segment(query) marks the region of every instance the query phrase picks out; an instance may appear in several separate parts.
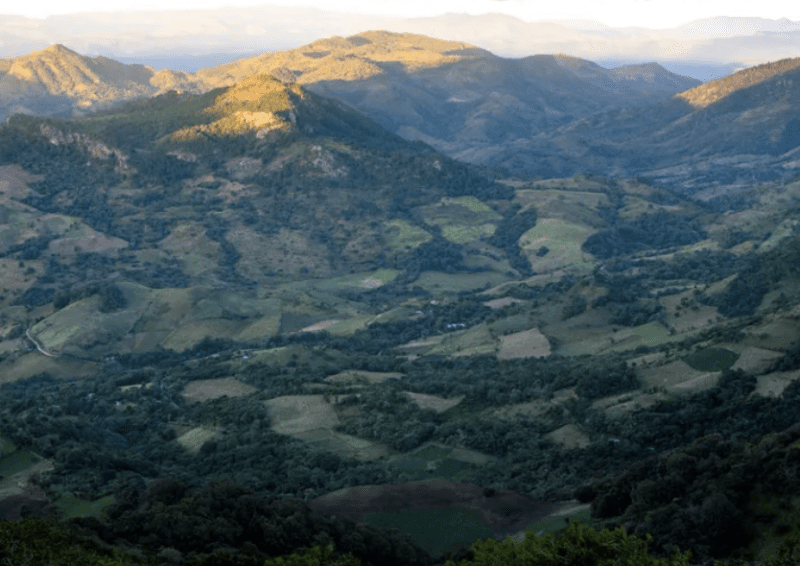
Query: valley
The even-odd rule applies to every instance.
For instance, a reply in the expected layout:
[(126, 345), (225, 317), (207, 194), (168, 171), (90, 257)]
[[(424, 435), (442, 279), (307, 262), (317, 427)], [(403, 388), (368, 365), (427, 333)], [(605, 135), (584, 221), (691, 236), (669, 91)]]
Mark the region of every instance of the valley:
[[(800, 191), (789, 134), (795, 62), (782, 62), (721, 83), (695, 86), (655, 68), (669, 86), (635, 91), (624, 74), (555, 55), (508, 62), (471, 46), (372, 31), (201, 72), (216, 88), (167, 92), (75, 117), (13, 115), (0, 128), (0, 490), (4, 519), (17, 519), (53, 506), (108, 544), (119, 542), (197, 563), (248, 544), (256, 562), (328, 541), (372, 564), (440, 564), (477, 539), (556, 531), (572, 520), (655, 535), (651, 551), (667, 557), (675, 546), (702, 560), (740, 556), (759, 561), (798, 531), (792, 499), (800, 492), (794, 470), (800, 343), (800, 238), (797, 219)], [(528, 100), (477, 92), (472, 112), (446, 113), (443, 109), (465, 84), (503, 85), (527, 64), (532, 83), (549, 73), (574, 94), (557, 113)], [(654, 174), (684, 160), (682, 152), (715, 161), (707, 176)], [(495, 142), (514, 159), (457, 161), (469, 130), (471, 153)], [(719, 177), (717, 169), (735, 169), (745, 148), (761, 164), (752, 180)], [(383, 91), (395, 91), (412, 106), (376, 121), (368, 110), (386, 107)], [(639, 169), (635, 161), (689, 136), (700, 124), (709, 131)], [(505, 111), (524, 106), (526, 130), (507, 135)], [(620, 87), (585, 86), (569, 68)], [(425, 102), (444, 66), (453, 80), (438, 80), (438, 105)], [(761, 147), (743, 132), (770, 127)], [(339, 57), (341, 67), (316, 65), (326, 57)], [(431, 129), (423, 136), (406, 129), (415, 122)], [(611, 161), (600, 145), (623, 147)], [(259, 517), (258, 527), (244, 527), (244, 517)], [(530, 149), (547, 138), (548, 154)]]

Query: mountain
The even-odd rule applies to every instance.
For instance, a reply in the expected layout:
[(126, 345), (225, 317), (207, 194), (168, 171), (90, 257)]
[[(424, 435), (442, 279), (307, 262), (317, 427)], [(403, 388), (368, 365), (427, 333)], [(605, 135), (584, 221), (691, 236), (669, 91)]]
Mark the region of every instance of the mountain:
[(670, 100), (647, 108), (633, 108), (597, 114), (513, 145), (478, 148), (458, 154), (462, 159), (494, 166), (499, 165), (544, 176), (565, 175), (586, 171), (607, 175), (639, 175), (688, 190), (710, 185), (739, 185), (757, 180), (790, 178), (797, 173), (800, 139), (797, 116), (800, 111), (797, 94), (800, 77), (800, 59), (787, 59), (743, 70), (730, 76), (695, 87), (677, 95)]
[(0, 62), (0, 121), (13, 113), (68, 116), (83, 114), (112, 106), (126, 100), (151, 96), (171, 90), (192, 90), (198, 87), (185, 73), (170, 71), (157, 71), (142, 65), (126, 65), (104, 57), (89, 58), (81, 55), (61, 45), (55, 44), (46, 49)]
[(517, 59), (502, 58), (469, 44), (433, 39), (425, 36), (384, 32), (367, 32), (355, 36), (318, 41), (298, 49), (275, 53), (199, 71), (196, 76), (210, 85), (227, 84), (255, 72), (275, 73), (279, 76), (289, 76), (312, 91), (344, 102), (366, 114), (389, 130), (409, 139), (419, 139), (451, 154), (485, 143), (506, 143), (559, 127), (579, 118), (614, 108), (650, 105), (698, 84), (696, 80), (672, 74), (656, 64), (636, 65), (609, 70), (588, 61), (564, 55), (539, 55)]
[[(284, 65), (199, 94), (173, 91), (71, 119), (14, 115), (0, 126), (0, 456), (2, 516), (13, 519), (57, 505), (80, 528), (91, 545), (54, 521), (0, 523), (0, 550), (28, 560), (36, 549), (15, 542), (48, 540), (36, 548), (73, 548), (69, 564), (102, 541), (105, 562), (112, 544), (137, 550), (128, 562), (257, 564), (317, 544), (319, 562), (336, 549), (373, 564), (437, 564), (479, 538), (515, 536), (577, 521), (626, 526), (633, 533), (653, 533), (652, 552), (690, 549), (698, 561), (749, 553), (761, 560), (797, 532), (797, 428), (800, 406), (800, 297), (798, 293), (800, 181), (782, 178), (795, 151), (786, 118), (795, 115), (797, 63), (781, 62), (663, 100), (676, 79), (654, 65), (610, 71), (563, 55), (530, 57), (511, 67), (473, 46), (375, 32), (374, 36), (328, 39), (284, 58)], [(408, 83), (409, 117), (431, 96), (433, 109), (471, 104), (502, 124), (516, 85), (562, 122), (571, 107), (646, 96), (662, 97), (656, 105), (610, 109), (507, 144), (474, 142), (475, 151), (513, 149), (523, 175), (502, 180), (393, 133), (348, 105), (298, 85), (306, 74), (330, 89), (354, 86), (388, 106), (402, 102), (375, 86)], [(594, 534), (570, 525), (574, 541), (615, 552), (612, 537), (642, 558), (646, 542), (634, 534)], [(479, 140), (505, 139), (474, 114), (454, 112)], [(766, 176), (733, 199), (722, 173)], [(578, 166), (616, 175), (532, 178)], [(651, 169), (671, 163), (687, 168), (685, 185)], [(504, 96), (484, 95), (488, 79), (507, 86)], [(417, 544), (375, 528), (374, 523), (412, 534)], [(353, 77), (351, 81), (324, 78), (327, 71)], [(659, 182), (623, 176), (639, 170)], [(550, 538), (529, 537), (554, 550)], [(714, 178), (697, 172), (707, 162)], [(547, 121), (531, 111), (521, 118)]]
[(197, 92), (233, 84), (255, 73), (269, 73), (289, 82), (295, 82), (320, 95), (335, 98), (366, 114), (390, 131), (408, 139), (421, 140), (450, 154), (473, 150), (476, 145), (508, 143), (563, 126), (576, 119), (612, 109), (653, 104), (698, 84), (696, 80), (671, 73), (655, 63), (624, 66), (609, 70), (591, 62), (566, 55), (540, 55), (517, 59), (505, 59), (466, 43), (433, 39), (425, 36), (384, 32), (368, 32), (353, 36), (320, 40), (294, 50), (275, 52), (202, 70), (193, 75), (174, 71), (157, 71), (141, 65), (126, 65), (101, 57), (90, 59), (59, 45), (35, 53), (11, 59), (0, 66), (0, 112), (51, 115), (74, 115), (107, 108), (126, 100), (151, 96), (171, 90)]
[[(430, 214), (427, 208), (439, 204), (465, 217), (457, 223), (500, 218), (499, 214), (475, 200), (475, 213), (465, 208), (477, 198), (507, 200), (512, 191), (421, 144), (406, 141), (342, 104), (265, 75), (253, 75), (235, 85), (199, 95), (173, 92), (79, 119), (61, 122), (15, 115), (2, 129), (0, 159), (39, 175), (3, 197), (4, 230), (1, 251), (43, 261), (35, 280), (17, 281), (2, 300), (34, 308), (59, 304), (30, 334), (44, 350), (89, 358), (118, 349), (150, 349), (159, 344), (190, 345), (208, 335), (207, 323), (238, 327), (237, 334), (267, 316), (267, 336), (278, 328), (280, 302), (255, 294), (296, 279), (349, 277), (355, 271), (364, 275), (342, 286), (354, 293), (392, 281), (405, 269), (411, 273), (426, 263), (459, 265), (464, 245), (471, 248), (474, 268), (493, 262), (500, 273), (511, 269), (495, 250), (477, 241), (482, 230), (447, 240), (422, 220)], [(152, 302), (171, 301), (168, 287), (195, 298), (171, 314), (150, 312)], [(234, 302), (213, 314), (191, 306), (202, 297), (219, 297), (220, 292)], [(77, 316), (93, 319), (95, 323), (71, 327)]]
[(502, 56), (517, 58), (533, 54), (566, 52), (571, 55), (595, 61), (606, 67), (656, 60), (671, 71), (707, 81), (742, 67), (796, 55), (798, 22), (782, 19), (716, 17), (694, 21), (673, 28), (613, 27), (591, 21), (524, 21), (505, 14), (476, 15), (453, 13), (427, 18), (403, 19), (380, 15), (357, 15), (333, 10), (323, 11), (310, 8), (266, 5), (255, 8), (238, 7), (210, 10), (147, 12), (90, 13), (52, 16), (42, 19), (7, 16), (0, 18), (0, 37), (4, 38), (0, 57), (12, 57), (56, 43), (65, 44), (82, 53), (147, 64), (157, 68), (193, 71), (255, 53), (292, 49), (321, 37), (338, 36), (346, 37), (364, 30), (381, 29), (401, 33), (413, 33), (474, 44)]

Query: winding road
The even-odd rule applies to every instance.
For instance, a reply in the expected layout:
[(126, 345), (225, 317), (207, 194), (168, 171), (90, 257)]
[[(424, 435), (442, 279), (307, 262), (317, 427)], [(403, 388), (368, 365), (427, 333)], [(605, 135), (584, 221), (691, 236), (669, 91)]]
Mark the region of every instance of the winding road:
[(43, 348), (37, 340), (33, 337), (29, 327), (26, 331), (26, 336), (36, 347), (39, 352), (46, 356), (53, 358), (56, 358), (60, 356), (50, 353)]

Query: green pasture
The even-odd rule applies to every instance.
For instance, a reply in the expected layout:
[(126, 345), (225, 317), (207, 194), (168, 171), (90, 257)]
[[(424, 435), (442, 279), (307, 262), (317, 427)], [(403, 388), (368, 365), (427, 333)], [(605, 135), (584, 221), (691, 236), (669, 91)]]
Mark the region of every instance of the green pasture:
[(5, 477), (21, 472), (27, 469), (40, 461), (40, 458), (32, 452), (25, 450), (16, 450), (0, 459), (0, 476)]
[(496, 229), (497, 224), (502, 218), (498, 213), (474, 197), (462, 197), (458, 198), (443, 198), (438, 204), (421, 207), (416, 209), (428, 224), (440, 226), (443, 237), (454, 243), (461, 244), (476, 241), (492, 235)]
[(419, 545), (435, 556), (447, 552), (454, 552), (462, 548), (468, 547), (477, 540), (494, 536), (487, 523), (482, 520), (477, 512), (462, 508), (452, 508), (450, 509), (422, 509), (393, 512), (378, 512), (368, 516), (365, 523), (384, 529), (396, 529), (409, 536)]
[(55, 506), (62, 511), (64, 519), (71, 519), (79, 517), (93, 517), (99, 519), (103, 516), (104, 510), (112, 505), (115, 501), (115, 497), (112, 495), (107, 496), (91, 501), (80, 498), (70, 493), (68, 493), (59, 498), (55, 503)]
[(490, 288), (506, 282), (511, 279), (502, 273), (494, 272), (464, 273), (451, 274), (440, 272), (427, 271), (421, 274), (414, 284), (434, 294), (451, 293), (456, 293), (462, 291), (471, 291), (486, 288)]
[(403, 220), (398, 219), (389, 221), (383, 223), (383, 234), (386, 248), (388, 252), (395, 254), (408, 252), (413, 250), (432, 239), (432, 235), (426, 231)]
[(591, 510), (581, 505), (581, 509), (569, 514), (560, 514), (552, 515), (542, 520), (529, 525), (526, 532), (540, 536), (545, 534), (558, 532), (567, 526), (567, 521), (588, 522), (591, 520)]
[(683, 360), (685, 363), (694, 369), (699, 371), (710, 372), (722, 371), (727, 369), (734, 365), (739, 358), (739, 354), (723, 348), (709, 348), (688, 354)]
[[(545, 272), (564, 268), (586, 271), (592, 269), (597, 262), (589, 253), (582, 250), (581, 246), (595, 230), (587, 226), (576, 224), (555, 218), (547, 218), (539, 220), (535, 226), (523, 234), (519, 242), (521, 248), (528, 257), (534, 272)], [(537, 253), (543, 246), (549, 250), (546, 255), (538, 256)]]

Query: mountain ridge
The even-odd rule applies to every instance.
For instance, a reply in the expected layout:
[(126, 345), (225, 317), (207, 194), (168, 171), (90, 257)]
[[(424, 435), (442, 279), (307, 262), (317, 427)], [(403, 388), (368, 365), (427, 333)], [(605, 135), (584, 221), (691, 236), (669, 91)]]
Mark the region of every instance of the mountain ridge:
[(54, 44), (48, 48), (8, 60), (0, 70), (0, 119), (14, 112), (49, 115), (68, 115), (86, 113), (110, 107), (124, 100), (151, 96), (170, 90), (197, 90), (197, 84), (185, 73), (165, 70), (157, 71), (140, 64), (127, 65), (102, 56), (91, 58), (79, 54), (61, 44)]

